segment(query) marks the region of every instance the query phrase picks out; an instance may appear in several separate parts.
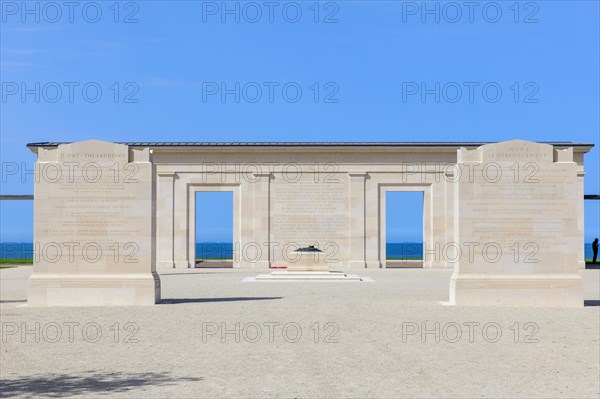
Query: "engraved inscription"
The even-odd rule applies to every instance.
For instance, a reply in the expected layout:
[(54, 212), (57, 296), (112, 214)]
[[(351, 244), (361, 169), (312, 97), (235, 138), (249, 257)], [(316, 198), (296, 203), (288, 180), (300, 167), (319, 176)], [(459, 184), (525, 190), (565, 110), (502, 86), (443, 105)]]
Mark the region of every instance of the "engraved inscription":
[(41, 163), (37, 170), (39, 183), (35, 190), (44, 196), (36, 204), (36, 262), (51, 265), (54, 270), (69, 271), (77, 270), (91, 272), (134, 271), (137, 263), (149, 264), (151, 253), (150, 236), (147, 232), (151, 226), (151, 203), (148, 199), (151, 193), (151, 180), (149, 164), (142, 171), (137, 163), (127, 163), (127, 147), (107, 143), (91, 144), (100, 148), (96, 151), (91, 151), (87, 143), (58, 147), (57, 161)]
[(340, 245), (340, 241), (346, 238), (348, 227), (347, 221), (348, 203), (347, 180), (339, 176), (331, 181), (325, 181), (307, 176), (296, 182), (291, 182), (276, 176), (272, 184), (271, 198), (272, 210), (271, 218), (272, 228), (272, 240), (283, 245), (287, 243), (310, 244), (317, 242), (322, 245), (328, 242), (334, 242)]
[[(499, 160), (503, 158), (546, 158), (552, 155), (550, 151), (537, 151), (537, 147), (517, 146), (506, 149), (502, 147), (496, 155), (491, 147), (486, 148), (486, 158), (495, 161), (471, 165), (462, 165), (462, 171), (470, 173), (470, 178), (460, 181), (460, 193), (458, 198), (459, 216), (459, 240), (462, 246), (471, 245), (480, 249), (474, 250), (474, 259), (470, 262), (465, 256), (461, 261), (461, 268), (479, 272), (497, 273), (502, 272), (520, 273), (541, 272), (559, 272), (576, 265), (575, 243), (577, 220), (575, 164), (536, 160), (531, 162), (536, 168), (526, 167), (530, 164)], [(535, 171), (533, 178), (529, 178), (532, 170)]]

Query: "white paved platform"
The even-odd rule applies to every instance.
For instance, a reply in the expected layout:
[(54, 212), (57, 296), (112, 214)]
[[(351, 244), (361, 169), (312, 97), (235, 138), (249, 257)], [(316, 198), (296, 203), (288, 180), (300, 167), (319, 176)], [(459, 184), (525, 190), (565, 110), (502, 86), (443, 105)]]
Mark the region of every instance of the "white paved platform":
[[(441, 306), (439, 302), (447, 301), (451, 271), (425, 269), (360, 270), (360, 276), (374, 279), (374, 283), (289, 281), (281, 284), (241, 283), (242, 278), (259, 275), (260, 270), (176, 269), (161, 273), (164, 302), (152, 307), (56, 308), (27, 308), (25, 290), (31, 267), (0, 269), (0, 315), (3, 328), (0, 355), (1, 392), (3, 397), (138, 398), (476, 398), (599, 398), (600, 270), (581, 270), (585, 286), (586, 307), (575, 309)], [(62, 334), (54, 343), (56, 326), (60, 326)], [(461, 337), (455, 340), (456, 325), (461, 328)], [(69, 340), (69, 325), (73, 328), (73, 341)], [(470, 340), (468, 325), (475, 330)], [(16, 327), (20, 329), (12, 334), (6, 330)], [(38, 322), (40, 334), (22, 331), (35, 331)]]
[(247, 277), (242, 280), (244, 282), (267, 282), (290, 281), (295, 281), (332, 282), (336, 281), (361, 282), (373, 282), (374, 280), (368, 277), (361, 277), (356, 274), (351, 274), (343, 272), (332, 271), (326, 272), (304, 271), (286, 271), (274, 271), (269, 274), (261, 274), (254, 277)]

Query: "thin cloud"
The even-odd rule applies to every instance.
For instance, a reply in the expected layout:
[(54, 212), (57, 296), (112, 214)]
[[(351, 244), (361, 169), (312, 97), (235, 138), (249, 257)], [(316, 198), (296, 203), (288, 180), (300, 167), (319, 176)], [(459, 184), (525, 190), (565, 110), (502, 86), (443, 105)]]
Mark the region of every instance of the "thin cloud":
[(5, 70), (19, 70), (42, 67), (41, 66), (41, 65), (33, 63), (18, 61), (0, 61), (0, 69)]
[(4, 48), (0, 48), (0, 54), (5, 55), (32, 55), (46, 52), (46, 50), (37, 49), (23, 48), (10, 48), (2, 47)]

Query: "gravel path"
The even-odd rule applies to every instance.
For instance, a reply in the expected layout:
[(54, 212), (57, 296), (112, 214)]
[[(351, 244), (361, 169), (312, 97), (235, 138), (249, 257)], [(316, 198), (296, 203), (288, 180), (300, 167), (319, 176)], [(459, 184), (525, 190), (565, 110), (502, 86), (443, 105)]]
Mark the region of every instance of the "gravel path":
[(242, 278), (259, 274), (248, 270), (208, 269), (179, 269), (161, 273), (163, 303), (153, 307), (59, 308), (29, 308), (24, 306), (26, 283), (32, 267), (0, 269), (0, 309), (2, 336), (0, 359), (1, 397), (167, 397), (172, 398), (213, 397), (409, 398), (600, 398), (600, 270), (582, 270), (588, 306), (578, 309), (497, 308), (489, 307), (449, 307), (438, 304), (447, 300), (450, 271), (413, 269), (365, 270), (358, 274), (373, 278), (375, 283), (346, 282), (306, 283), (241, 283)]

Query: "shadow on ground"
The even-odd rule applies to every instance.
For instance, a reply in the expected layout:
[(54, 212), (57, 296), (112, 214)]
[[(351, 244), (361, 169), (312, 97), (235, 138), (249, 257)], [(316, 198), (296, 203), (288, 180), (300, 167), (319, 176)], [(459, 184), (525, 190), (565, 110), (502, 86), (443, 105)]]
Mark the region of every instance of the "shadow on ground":
[(200, 274), (204, 275), (213, 274), (225, 274), (225, 272), (221, 271), (206, 271), (196, 272), (176, 273), (171, 273), (162, 271), (158, 272), (159, 276), (169, 276), (180, 275), (184, 275), (188, 276), (193, 274), (196, 275)]
[(600, 300), (584, 300), (584, 306), (600, 306)]
[(201, 260), (196, 262), (194, 267), (197, 268), (233, 268), (233, 262), (231, 261), (207, 261)]
[(585, 267), (585, 269), (594, 269), (596, 270), (600, 269), (600, 263), (598, 263), (586, 262)]
[[(69, 374), (47, 375), (33, 375), (22, 377), (6, 377), (2, 379), (0, 393), (0, 397), (22, 396), (33, 397), (60, 397), (79, 396), (85, 394), (99, 395), (104, 394), (129, 392), (134, 389), (141, 389), (145, 386), (158, 386), (173, 385), (178, 382), (185, 381), (201, 381), (202, 377), (190, 377), (172, 376), (168, 373), (143, 373), (131, 374), (98, 372), (90, 371), (90, 372), (73, 375)], [(139, 397), (144, 396), (140, 393)]]
[(282, 299), (282, 297), (227, 297), (225, 298), (180, 298), (162, 299), (158, 304), (170, 304), (193, 303), (216, 302), (224, 302), (247, 301), (256, 301), (267, 300)]

